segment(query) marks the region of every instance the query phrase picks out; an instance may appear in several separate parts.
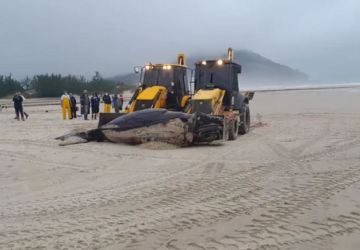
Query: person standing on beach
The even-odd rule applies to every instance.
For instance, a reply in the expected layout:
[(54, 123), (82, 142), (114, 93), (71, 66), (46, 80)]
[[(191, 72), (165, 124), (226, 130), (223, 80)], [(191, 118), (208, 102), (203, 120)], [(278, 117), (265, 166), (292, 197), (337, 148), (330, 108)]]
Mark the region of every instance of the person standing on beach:
[(119, 107), (121, 111), (122, 111), (124, 100), (123, 96), (124, 95), (120, 94), (119, 101)]
[(61, 101), (62, 115), (64, 121), (68, 116), (68, 119), (72, 119), (70, 108), (71, 107), (70, 98), (70, 97), (66, 91), (65, 91), (63, 95), (61, 97)]
[(115, 113), (119, 113), (120, 106), (120, 102), (119, 98), (117, 94), (114, 94), (112, 100), (112, 104), (114, 108), (115, 112)]
[[(23, 107), (23, 112), (25, 116), (26, 119), (28, 119), (29, 115), (27, 112), (26, 113)], [(24, 102), (26, 99), (22, 94), (21, 96), (21, 94), (20, 95), (23, 99), (23, 104)], [(24, 106), (25, 105), (23, 105), (23, 106)]]
[(24, 121), (25, 121), (24, 117), (23, 106), (23, 100), (24, 100), (19, 91), (14, 95), (13, 99), (16, 116), (16, 119), (19, 120), (20, 120), (20, 115), (23, 122)]
[(91, 107), (92, 119), (97, 119), (97, 114), (99, 113), (100, 107), (100, 99), (97, 94), (96, 92), (91, 98)]
[(77, 118), (77, 113), (76, 115), (77, 107), (77, 103), (76, 99), (72, 93), (69, 94), (70, 98), (71, 110), (71, 114), (72, 118)]
[(80, 98), (81, 110), (81, 112), (84, 116), (84, 120), (88, 120), (88, 115), (90, 112), (90, 99), (87, 93), (87, 90), (84, 90), (84, 91)]
[(104, 109), (104, 113), (110, 113), (111, 111), (111, 107), (112, 101), (110, 95), (107, 93), (105, 93), (104, 97), (103, 95)]

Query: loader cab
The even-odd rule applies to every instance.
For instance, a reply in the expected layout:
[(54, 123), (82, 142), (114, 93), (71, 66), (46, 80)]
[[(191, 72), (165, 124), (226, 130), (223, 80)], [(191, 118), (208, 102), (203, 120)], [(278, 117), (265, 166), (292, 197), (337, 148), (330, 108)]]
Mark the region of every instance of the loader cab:
[(241, 72), (241, 66), (235, 63), (228, 59), (221, 59), (217, 60), (200, 61), (195, 64), (195, 92), (199, 90), (214, 89), (218, 88), (225, 91), (223, 102), (225, 109), (226, 109), (234, 105), (234, 99), (237, 99), (239, 93), (238, 80), (238, 76)]
[(173, 110), (181, 110), (182, 106), (183, 98), (189, 94), (189, 88), (187, 76), (187, 68), (185, 65), (175, 64), (149, 64), (149, 65), (144, 66), (140, 82), (143, 90), (150, 87), (159, 86), (163, 87), (167, 90), (166, 97), (166, 108)]

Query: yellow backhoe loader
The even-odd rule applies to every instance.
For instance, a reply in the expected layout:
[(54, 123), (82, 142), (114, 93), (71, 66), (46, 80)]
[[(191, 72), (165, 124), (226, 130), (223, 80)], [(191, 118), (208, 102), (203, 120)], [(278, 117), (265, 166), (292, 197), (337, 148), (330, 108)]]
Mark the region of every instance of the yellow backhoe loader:
[(241, 66), (233, 62), (234, 57), (233, 50), (229, 47), (227, 58), (215, 60), (200, 61), (195, 64), (195, 75), (194, 94), (191, 99), (190, 104), (186, 111), (188, 113), (203, 113), (215, 116), (223, 119), (223, 135), (219, 135), (224, 139), (235, 140), (238, 134), (244, 134), (249, 131), (250, 123), (249, 99), (250, 101), (255, 93), (249, 92), (243, 94), (239, 92), (238, 81), (238, 76), (241, 72)]
[(149, 64), (144, 67), (136, 68), (135, 72), (141, 72), (140, 81), (140, 85), (131, 99), (126, 109), (127, 113), (150, 108), (163, 108), (176, 111), (182, 111), (185, 107), (190, 97), (187, 76), (188, 67), (185, 64), (185, 58), (184, 54), (179, 54), (177, 58), (177, 64)]
[(140, 73), (140, 79), (139, 86), (136, 90), (125, 109), (125, 113), (116, 114), (112, 113), (100, 113), (99, 126), (103, 125), (121, 115), (141, 110), (153, 108), (154, 109), (162, 108), (173, 111), (183, 111), (188, 104), (190, 99), (190, 93), (187, 74), (189, 70), (186, 65), (184, 53), (177, 56), (177, 64), (149, 64), (143, 67), (135, 67), (134, 69), (136, 73)]

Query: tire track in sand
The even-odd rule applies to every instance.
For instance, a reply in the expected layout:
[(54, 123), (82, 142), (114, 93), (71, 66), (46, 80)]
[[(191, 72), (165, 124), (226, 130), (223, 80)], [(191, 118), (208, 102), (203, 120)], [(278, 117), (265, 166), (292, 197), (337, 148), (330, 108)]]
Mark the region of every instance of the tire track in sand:
[[(251, 214), (259, 208), (270, 208), (290, 198), (298, 205), (306, 203), (311, 195), (312, 202), (302, 210), (306, 210), (316, 205), (316, 198), (320, 190), (327, 191), (330, 196), (335, 192), (358, 181), (355, 177), (359, 174), (358, 170), (351, 168), (344, 172), (334, 173), (334, 178), (323, 177), (315, 178), (309, 183), (301, 183), (292, 190), (285, 181), (277, 190), (264, 191), (263, 186), (267, 184), (266, 179), (288, 169), (294, 172), (296, 167), (302, 166), (302, 162), (305, 158), (293, 162), (291, 158), (261, 166), (248, 171), (230, 171), (225, 166), (222, 170), (210, 171), (205, 169), (221, 169), (217, 166), (222, 164), (221, 158), (228, 154), (224, 154), (217, 161), (216, 165), (210, 160), (178, 175), (168, 176), (168, 183), (158, 182), (142, 186), (127, 195), (117, 190), (110, 194), (105, 191), (103, 204), (100, 197), (89, 196), (89, 201), (94, 203), (89, 208), (81, 206), (83, 200), (79, 202), (80, 206), (64, 216), (54, 217), (46, 213), (48, 207), (45, 206), (45, 214), (36, 214), (20, 225), (12, 222), (10, 217), (6, 228), (4, 237), (0, 239), (0, 246), (10, 247), (15, 245), (34, 246), (34, 241), (37, 247), (46, 246), (63, 247), (69, 242), (73, 242), (73, 247), (86, 248), (99, 248), (115, 245), (125, 249), (148, 247), (159, 247), (169, 242), (168, 246), (176, 246), (175, 242), (171, 241), (172, 236), (178, 232), (196, 227), (211, 225), (219, 221), (226, 221), (240, 215)], [(98, 208), (94, 209), (102, 215), (95, 215), (87, 210), (100, 203), (103, 205), (103, 210)], [(295, 191), (306, 187), (307, 193), (301, 195)], [(147, 245), (147, 238), (155, 237), (151, 244)], [(76, 233), (80, 233), (82, 240), (75, 240)], [(324, 156), (320, 154), (309, 156), (313, 159)], [(205, 171), (208, 176), (198, 176)], [(193, 246), (199, 245), (193, 242)], [(18, 229), (23, 226), (22, 231)]]
[[(225, 209), (220, 207), (218, 210), (217, 215), (215, 215), (210, 218), (208, 218), (207, 222), (216, 221), (217, 219), (230, 218), (238, 214), (242, 214), (246, 212), (251, 212), (251, 208), (246, 211), (246, 209), (241, 209), (239, 212), (239, 208), (235, 209), (227, 208)], [(188, 227), (189, 223), (196, 222), (196, 221), (200, 222), (204, 219), (206, 218), (206, 214), (203, 216), (198, 216), (198, 218), (190, 218), (193, 217), (192, 213), (183, 213), (181, 217), (183, 218), (187, 218), (189, 219), (184, 219), (181, 221), (171, 222), (173, 223), (170, 228), (173, 228), (173, 230), (177, 231), (182, 228), (185, 229)], [(154, 204), (154, 207), (162, 206), (166, 206), (167, 207), (172, 204), (177, 203), (182, 203), (190, 197), (191, 199), (191, 193), (194, 191), (198, 191), (196, 190), (188, 190), (191, 192), (185, 192), (182, 197), (183, 197), (183, 200), (180, 200), (176, 201), (176, 197), (172, 197), (173, 200), (162, 201), (157, 204)], [(155, 208), (151, 207), (148, 207), (144, 209), (144, 210), (148, 209), (149, 211), (146, 216), (143, 217), (146, 218), (155, 218), (160, 216), (164, 216), (164, 214), (169, 214), (172, 208), (163, 210), (158, 213), (154, 213), (150, 211), (154, 211)], [(137, 215), (142, 213), (138, 210), (132, 211), (131, 210), (126, 213), (121, 215), (125, 217), (131, 215), (131, 214), (136, 215), (132, 217), (130, 216), (128, 220), (119, 221), (117, 222), (121, 224), (123, 223), (125, 224), (134, 219), (136, 219)], [(82, 223), (87, 224), (88, 224), (85, 219), (84, 221), (78, 220), (77, 224), (75, 219), (71, 224), (67, 226), (63, 224), (61, 225), (57, 225), (56, 228), (61, 228), (65, 229), (64, 232), (67, 232), (66, 228), (71, 228), (76, 227), (82, 224)], [(99, 221), (103, 220), (107, 223), (100, 223), (102, 224), (95, 223), (96, 226), (101, 228), (107, 225), (108, 222), (111, 222), (111, 218), (104, 217), (100, 217), (95, 219), (95, 221)], [(146, 230), (142, 232), (148, 233), (152, 233), (152, 234), (156, 233), (156, 229), (155, 231), (147, 229), (148, 230)], [(244, 183), (244, 186), (241, 186), (240, 189), (245, 188), (245, 186), (248, 186), (252, 183)], [(229, 183), (225, 184), (225, 186), (218, 186), (220, 189), (228, 185), (232, 185), (233, 183)], [(196, 212), (203, 213), (209, 213), (209, 211), (202, 211), (200, 210)], [(211, 212), (216, 213), (216, 206), (215, 209), (213, 207)], [(268, 199), (263, 199), (268, 201), (270, 201), (269, 200), (273, 194), (270, 196), (266, 198)], [(280, 201), (284, 200), (282, 199), (287, 199), (287, 197), (284, 197), (286, 198), (279, 196), (281, 197)], [(255, 198), (255, 197), (252, 198), (256, 201), (258, 201), (259, 197)], [(37, 236), (41, 235), (41, 231), (36, 233)], [(172, 220), (179, 220), (178, 216), (177, 216)], [(240, 180), (235, 180), (234, 183), (242, 183), (238, 181)], [(57, 229), (54, 233), (55, 234), (60, 232)], [(255, 202), (254, 206), (258, 206), (260, 204), (256, 203)], [(118, 234), (123, 236), (121, 239), (124, 240), (123, 235), (119, 232), (120, 233)], [(224, 205), (227, 205), (231, 208), (230, 203)], [(265, 168), (260, 168), (260, 170), (265, 170)], [(244, 181), (244, 179), (250, 179), (246, 177), (241, 181)], [(173, 214), (174, 216), (178, 213), (174, 212)], [(230, 199), (231, 202), (235, 201), (232, 199)], [(350, 176), (353, 176), (353, 173), (351, 173)], [(215, 200), (217, 202), (219, 202), (216, 198)], [(93, 224), (94, 220), (90, 223)], [(85, 230), (83, 229), (76, 229), (79, 230)], [(220, 184), (217, 184), (213, 186), (216, 186)], [(177, 190), (180, 187), (176, 187)], [(332, 190), (336, 190), (333, 187)], [(221, 197), (224, 194), (220, 194)], [(140, 237), (141, 239), (141, 235), (137, 235)], [(244, 195), (246, 198), (246, 193)], [(223, 201), (219, 201), (222, 203), (223, 203)], [(205, 201), (201, 201), (202, 203)], [(156, 223), (156, 220), (155, 222), (152, 223)], [(287, 192), (289, 191), (288, 189)], [(170, 202), (171, 204), (168, 203)], [(272, 203), (274, 202), (269, 202)], [(193, 204), (188, 204), (191, 205)], [(209, 207), (211, 206), (210, 204)], [(142, 211), (145, 212), (147, 211)]]

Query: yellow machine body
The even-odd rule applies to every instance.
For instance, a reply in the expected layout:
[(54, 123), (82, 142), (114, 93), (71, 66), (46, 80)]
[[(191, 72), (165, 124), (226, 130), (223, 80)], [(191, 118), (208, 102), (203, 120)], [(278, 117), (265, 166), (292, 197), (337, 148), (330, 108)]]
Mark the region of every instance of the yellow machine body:
[(137, 100), (153, 100), (161, 93), (167, 90), (165, 89), (167, 88), (160, 86), (152, 86), (145, 89), (138, 95)]
[[(225, 93), (225, 91), (218, 88), (214, 88), (216, 89), (201, 89), (196, 92), (191, 99), (192, 104), (193, 104), (189, 111), (188, 112), (190, 113), (197, 112), (197, 111), (206, 113), (214, 115), (219, 115), (223, 114), (223, 109), (222, 104)], [(208, 106), (204, 109), (201, 109), (201, 105), (202, 106), (206, 105)], [(195, 110), (198, 109), (200, 110)]]
[(167, 91), (165, 87), (161, 86), (151, 86), (140, 91), (137, 96), (135, 100), (132, 103), (130, 107), (125, 110), (126, 113), (128, 113), (144, 109), (151, 108), (165, 108), (166, 106), (166, 97)]
[(186, 95), (182, 97), (181, 102), (181, 108), (185, 108), (188, 103), (189, 102), (191, 98), (190, 95)]

